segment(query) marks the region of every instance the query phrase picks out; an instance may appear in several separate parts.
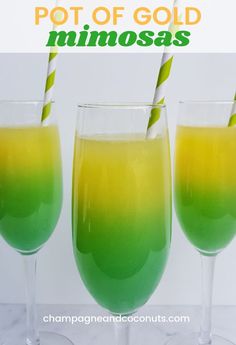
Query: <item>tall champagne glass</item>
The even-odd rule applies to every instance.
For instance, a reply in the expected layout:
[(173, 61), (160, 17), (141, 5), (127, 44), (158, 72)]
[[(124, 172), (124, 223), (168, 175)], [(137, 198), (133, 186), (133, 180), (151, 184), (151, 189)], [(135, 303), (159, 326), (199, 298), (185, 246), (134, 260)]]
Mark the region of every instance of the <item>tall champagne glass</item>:
[[(152, 139), (146, 139), (146, 129), (152, 106), (143, 104), (125, 105), (91, 105), (79, 105), (75, 142), (73, 180), (73, 238), (74, 254), (80, 274), (85, 285), (98, 304), (114, 314), (125, 315), (133, 313), (147, 302), (159, 283), (165, 267), (169, 250), (171, 231), (171, 190), (169, 145), (165, 111), (165, 106), (155, 106), (160, 115), (158, 123), (156, 137)], [(128, 327), (118, 327), (116, 334), (117, 345), (128, 345)]]
[[(58, 344), (71, 344), (69, 340), (59, 335), (52, 333), (39, 333), (37, 328), (35, 302), (36, 266), (37, 253), (44, 245), (50, 237), (54, 230), (61, 210), (62, 194), (62, 180), (59, 136), (54, 114), (49, 119), (46, 126), (41, 124), (42, 102), (34, 101), (23, 102), (13, 101), (0, 101), (0, 232), (5, 241), (21, 255), (24, 261), (27, 287), (27, 326), (25, 339), (17, 338), (17, 344), (37, 345)], [(16, 339), (9, 333), (5, 344), (16, 344)]]
[(202, 267), (202, 316), (200, 333), (174, 337), (169, 344), (178, 345), (205, 345), (209, 344), (216, 345), (226, 345), (232, 342), (211, 334), (211, 312), (213, 279), (215, 260), (217, 256), (234, 238), (236, 230), (236, 127), (227, 127), (233, 103), (229, 102), (182, 102), (180, 106), (180, 111), (176, 136), (175, 159), (175, 207), (180, 224), (187, 238), (201, 255)]

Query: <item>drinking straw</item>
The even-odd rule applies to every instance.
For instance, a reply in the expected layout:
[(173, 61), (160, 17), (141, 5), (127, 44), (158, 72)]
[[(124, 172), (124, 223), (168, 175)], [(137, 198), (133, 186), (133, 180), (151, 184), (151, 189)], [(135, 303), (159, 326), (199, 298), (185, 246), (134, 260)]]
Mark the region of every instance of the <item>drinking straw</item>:
[(231, 115), (229, 120), (228, 127), (231, 127), (236, 125), (236, 92), (234, 98), (234, 103), (232, 108)]
[[(58, 54), (58, 47), (52, 47), (49, 54), (48, 63), (47, 75), (45, 88), (43, 108), (42, 112), (41, 121), (43, 123), (45, 123), (46, 119), (48, 119), (51, 113), (51, 108), (54, 91), (55, 82), (56, 70)], [(56, 14), (56, 17), (57, 21), (61, 19), (61, 14), (60, 12)], [(53, 28), (54, 31), (57, 27), (55, 24)], [(58, 6), (58, 3), (56, 3), (56, 6)]]
[(41, 122), (45, 122), (46, 119), (50, 116), (51, 110), (51, 106), (53, 97), (55, 81), (56, 70), (57, 58), (58, 52), (55, 51), (55, 48), (53, 52), (52, 50), (49, 55), (48, 64), (47, 76), (45, 88), (44, 98), (44, 102), (41, 120)]
[[(165, 47), (162, 57), (160, 70), (159, 71), (156, 86), (153, 100), (153, 104), (160, 105), (164, 104), (168, 79), (170, 75), (173, 60), (174, 56), (170, 51), (170, 47)], [(156, 130), (155, 126), (159, 119), (161, 110), (158, 108), (153, 108), (150, 116), (147, 129), (147, 133), (146, 137), (151, 139), (156, 137)], [(169, 27), (169, 31), (174, 35), (178, 30), (180, 26), (174, 25), (172, 20)], [(174, 0), (173, 8), (177, 6), (179, 0)], [(181, 17), (178, 18), (181, 19)]]

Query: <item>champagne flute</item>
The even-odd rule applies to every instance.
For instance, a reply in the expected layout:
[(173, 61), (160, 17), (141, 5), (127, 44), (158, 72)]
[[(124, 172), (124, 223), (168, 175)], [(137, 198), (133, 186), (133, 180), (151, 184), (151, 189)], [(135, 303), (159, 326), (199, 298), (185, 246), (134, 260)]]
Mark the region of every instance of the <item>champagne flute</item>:
[[(165, 106), (154, 106), (146, 104), (121, 105), (97, 104), (79, 105), (77, 128), (75, 138), (73, 181), (73, 243), (75, 259), (84, 284), (97, 303), (115, 315), (128, 315), (133, 313), (145, 304), (156, 288), (162, 276), (166, 263), (169, 251), (171, 232), (171, 188), (169, 145)], [(157, 134), (155, 139), (146, 139), (146, 130), (149, 116), (153, 107), (159, 110), (160, 116), (157, 127)], [(116, 345), (127, 345), (129, 341), (128, 326), (117, 325), (116, 332)]]
[(213, 279), (215, 260), (217, 256), (234, 238), (236, 230), (236, 128), (227, 126), (233, 103), (234, 102), (195, 102), (181, 102), (180, 111), (176, 136), (175, 159), (175, 207), (180, 224), (186, 236), (201, 255), (202, 267), (202, 316), (200, 334), (180, 335), (172, 338), (168, 344), (175, 345), (205, 345), (209, 344), (216, 345), (228, 345), (233, 343), (221, 337), (211, 334), (211, 312)]
[[(50, 237), (54, 230), (60, 214), (62, 199), (62, 177), (59, 135), (54, 115), (50, 116), (46, 126), (41, 123), (41, 118), (43, 102), (33, 101), (0, 101), (0, 232), (5, 241), (21, 255), (24, 261), (27, 289), (27, 324), (26, 335), (24, 339), (17, 337), (17, 344), (37, 345), (58, 344), (67, 345), (72, 344), (69, 340), (58, 334), (46, 332), (39, 333), (37, 328), (35, 298), (36, 276), (36, 262), (37, 254)], [(9, 339), (4, 344), (16, 344), (15, 340), (9, 334)]]

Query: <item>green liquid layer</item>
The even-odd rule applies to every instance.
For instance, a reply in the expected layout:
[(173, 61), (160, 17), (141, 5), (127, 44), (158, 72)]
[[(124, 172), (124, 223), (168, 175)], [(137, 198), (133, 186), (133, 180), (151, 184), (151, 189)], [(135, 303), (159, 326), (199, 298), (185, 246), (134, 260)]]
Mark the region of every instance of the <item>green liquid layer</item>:
[(220, 251), (228, 245), (236, 234), (236, 212), (235, 208), (236, 190), (234, 196), (228, 193), (217, 191), (209, 191), (207, 187), (202, 191), (198, 191), (190, 185), (187, 185), (176, 182), (175, 195), (175, 201), (176, 209), (180, 223), (187, 237), (197, 249), (206, 254), (214, 254)]
[(81, 214), (78, 210), (78, 221), (75, 229), (74, 250), (77, 263), (82, 277), (89, 291), (99, 304), (111, 311), (117, 313), (128, 313), (135, 310), (146, 302), (155, 289), (160, 280), (166, 263), (169, 247), (168, 229), (167, 226), (160, 216), (152, 214), (137, 214), (125, 215), (119, 214), (115, 215), (113, 211), (107, 209), (107, 214), (97, 216), (96, 213), (88, 212), (85, 222), (83, 219), (81, 204)]

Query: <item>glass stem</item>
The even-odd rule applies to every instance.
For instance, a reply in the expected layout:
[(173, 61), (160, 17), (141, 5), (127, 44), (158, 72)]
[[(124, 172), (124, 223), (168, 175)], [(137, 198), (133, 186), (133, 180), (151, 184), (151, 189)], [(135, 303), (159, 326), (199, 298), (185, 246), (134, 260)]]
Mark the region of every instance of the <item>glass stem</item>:
[(26, 282), (26, 345), (40, 345), (39, 334), (37, 327), (37, 323), (36, 302), (36, 270), (37, 258), (37, 254), (30, 255), (23, 255), (24, 264), (25, 268)]
[(116, 339), (115, 345), (129, 345), (129, 323), (128, 321), (124, 322), (120, 321), (122, 322), (115, 322), (115, 341)]
[(212, 343), (211, 329), (212, 313), (212, 303), (213, 283), (215, 263), (216, 256), (209, 256), (201, 255), (202, 269), (202, 311), (201, 324), (199, 340), (199, 345), (207, 345)]

